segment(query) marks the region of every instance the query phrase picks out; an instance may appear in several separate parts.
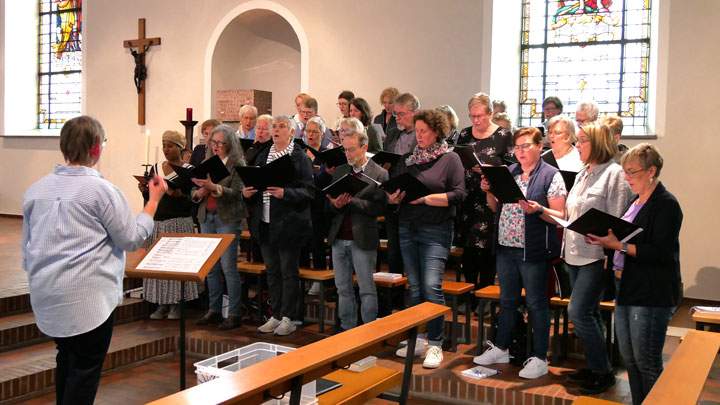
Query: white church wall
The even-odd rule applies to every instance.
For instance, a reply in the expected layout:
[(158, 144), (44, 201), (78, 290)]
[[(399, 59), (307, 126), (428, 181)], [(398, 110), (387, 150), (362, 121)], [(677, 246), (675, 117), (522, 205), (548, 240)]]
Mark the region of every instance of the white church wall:
[[(461, 0), (449, 2), (436, 0), (396, 1), (371, 0), (360, 2), (308, 0), (283, 0), (272, 3), (287, 9), (299, 22), (308, 38), (307, 91), (319, 99), (321, 115), (330, 120), (337, 116), (336, 97), (340, 90), (350, 89), (370, 102), (375, 112), (379, 111), (378, 94), (389, 84), (418, 95), (424, 107), (447, 103), (455, 107), (465, 126), (467, 122), (465, 104), (472, 93), (490, 89), (490, 50), (487, 45), (504, 46), (505, 38), (488, 39), (489, 28), (486, 23), (492, 10), (490, 0)], [(181, 129), (178, 119), (184, 119), (185, 107), (193, 107), (196, 119), (210, 118), (205, 106), (204, 61), (209, 39), (221, 20), (243, 0), (157, 0), (153, 1), (127, 0), (121, 8), (102, 1), (86, 2), (86, 112), (100, 119), (108, 133), (109, 143), (99, 169), (126, 194), (135, 210), (141, 208), (141, 199), (131, 174), (140, 172), (144, 158), (143, 141), (136, 124), (137, 98), (132, 81), (134, 63), (121, 41), (137, 36), (137, 17), (147, 17), (147, 36), (162, 36), (162, 45), (151, 49), (148, 57), (147, 126), (151, 131), (152, 147), (159, 146), (163, 129)], [(715, 215), (715, 199), (720, 193), (720, 180), (714, 174), (720, 142), (711, 123), (717, 109), (716, 94), (720, 94), (720, 82), (715, 74), (720, 61), (713, 39), (720, 37), (720, 2), (696, 0), (670, 3), (668, 22), (661, 27), (659, 50), (665, 79), (657, 84), (666, 94), (666, 105), (661, 112), (657, 143), (667, 160), (662, 179), (680, 201), (686, 215), (680, 245), (686, 296), (720, 300), (720, 251), (714, 241), (720, 227), (720, 216)], [(1, 137), (0, 142), (0, 182), (0, 213), (20, 214), (23, 191), (60, 161), (57, 138)], [(275, 112), (290, 112), (295, 108), (289, 99), (286, 106), (276, 105)]]

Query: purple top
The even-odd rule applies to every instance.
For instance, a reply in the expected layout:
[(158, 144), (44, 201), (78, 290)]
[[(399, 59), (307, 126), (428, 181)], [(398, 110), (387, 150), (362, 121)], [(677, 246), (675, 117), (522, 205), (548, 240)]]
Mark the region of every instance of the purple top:
[[(622, 217), (622, 219), (629, 222), (633, 222), (638, 213), (645, 203), (641, 204), (632, 203)], [(615, 251), (613, 259), (613, 269), (617, 270), (621, 270), (624, 268), (625, 254), (619, 251)]]

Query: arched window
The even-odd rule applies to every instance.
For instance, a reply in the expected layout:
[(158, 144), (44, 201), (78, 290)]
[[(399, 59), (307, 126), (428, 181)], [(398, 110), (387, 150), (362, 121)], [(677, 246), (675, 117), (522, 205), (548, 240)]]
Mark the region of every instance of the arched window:
[(539, 126), (543, 123), (542, 100), (549, 96), (558, 96), (564, 105), (564, 113), (573, 116), (578, 101), (593, 100), (598, 103), (601, 113), (621, 116), (625, 127), (623, 134), (634, 135), (648, 134), (651, 19), (651, 0), (523, 0), (522, 9), (519, 115), (520, 126)]
[(50, 129), (61, 128), (65, 121), (81, 114), (82, 82), (82, 0), (39, 0), (38, 39), (38, 70), (37, 127)]

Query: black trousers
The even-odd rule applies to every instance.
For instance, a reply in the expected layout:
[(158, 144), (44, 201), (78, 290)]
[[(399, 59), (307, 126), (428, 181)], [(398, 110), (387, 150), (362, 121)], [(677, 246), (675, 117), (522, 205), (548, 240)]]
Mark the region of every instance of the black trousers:
[(299, 319), (298, 308), (298, 300), (302, 299), (299, 278), (299, 266), (300, 246), (293, 244), (270, 244), (268, 234), (268, 225), (261, 222), (260, 231), (260, 247), (262, 252), (267, 273), (267, 280), (270, 296), (272, 314), (274, 318), (280, 320), (285, 316), (293, 320)]
[(385, 216), (385, 224), (388, 243), (387, 256), (387, 260), (390, 273), (396, 273), (403, 274), (404, 272), (403, 261), (400, 247), (399, 236), (399, 218), (397, 213), (387, 212)]
[(58, 351), (56, 358), (56, 401), (57, 405), (66, 404), (78, 405), (87, 404), (93, 404), (98, 387), (103, 363), (109, 347), (113, 329), (114, 310), (107, 320), (95, 329), (82, 334), (70, 337), (54, 338)]
[(462, 261), (462, 268), (466, 282), (475, 284), (475, 288), (481, 288), (494, 284), (496, 271), (495, 258), (490, 248), (465, 247), (463, 250)]

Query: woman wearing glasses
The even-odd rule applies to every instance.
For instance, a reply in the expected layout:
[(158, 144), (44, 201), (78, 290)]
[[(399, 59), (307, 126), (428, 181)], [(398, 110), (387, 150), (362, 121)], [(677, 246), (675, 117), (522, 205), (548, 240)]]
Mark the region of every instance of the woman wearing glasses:
[[(223, 123), (212, 130), (206, 155), (207, 159), (216, 154), (227, 167), (230, 175), (216, 184), (210, 179), (192, 179), (196, 186), (192, 193), (192, 201), (199, 202), (198, 217), (202, 233), (215, 233), (234, 234), (239, 238), (242, 222), (247, 215), (245, 205), (241, 195), (242, 181), (234, 167), (245, 165), (243, 154), (235, 129)], [(237, 243), (232, 243), (208, 274), (207, 279), (209, 298), (209, 311), (197, 321), (197, 325), (218, 324), (220, 329), (231, 329), (241, 326), (241, 279), (236, 267), (237, 255)], [(223, 320), (222, 316), (223, 274), (226, 282), (229, 299), (228, 317)]]
[(296, 328), (291, 319), (297, 317), (298, 302), (301, 301), (298, 264), (301, 246), (311, 237), (311, 221), (310, 204), (314, 196), (313, 188), (312, 163), (303, 150), (293, 141), (294, 129), (290, 118), (283, 116), (274, 117), (272, 128), (273, 143), (270, 148), (259, 153), (256, 159), (256, 164), (263, 166), (287, 155), (291, 157), (294, 167), (294, 175), (291, 181), (283, 187), (269, 187), (261, 193), (253, 187), (244, 187), (242, 193), (252, 208), (252, 214), (250, 220), (250, 232), (259, 243), (267, 270), (267, 277), (270, 294), (272, 317), (257, 330), (262, 333), (272, 333), (282, 336), (292, 334)]
[(500, 302), (501, 308), (497, 335), (495, 344), (488, 342), (489, 348), (474, 360), (475, 364), (485, 365), (510, 362), (509, 349), (512, 338), (512, 333), (519, 316), (518, 309), (521, 299), (521, 289), (525, 289), (530, 321), (533, 331), (533, 347), (531, 355), (519, 373), (522, 378), (534, 379), (548, 373), (547, 357), (549, 334), (549, 307), (546, 293), (547, 281), (547, 260), (558, 256), (560, 248), (554, 221), (549, 216), (564, 217), (566, 189), (559, 170), (544, 162), (540, 157), (542, 149), (542, 135), (538, 128), (521, 128), (514, 135), (514, 153), (519, 163), (511, 165), (509, 169), (527, 200), (516, 203), (500, 203), (491, 192), (487, 180), (483, 179), (481, 184), (482, 190), (486, 192), (488, 205), (496, 215), (498, 227), (497, 240), (497, 270), (501, 291)]
[(633, 404), (641, 404), (663, 370), (662, 354), (668, 323), (681, 298), (681, 279), (679, 259), (679, 237), (683, 216), (679, 203), (658, 179), (663, 165), (663, 159), (655, 147), (647, 143), (642, 143), (629, 150), (621, 160), (627, 182), (637, 197), (626, 211), (622, 218), (641, 227), (643, 231), (624, 244), (611, 233), (604, 237), (590, 236), (591, 243), (614, 251), (613, 266), (618, 287), (615, 316), (617, 337), (621, 354), (628, 373)]
[[(461, 211), (457, 218), (457, 244), (463, 245), (462, 268), (466, 281), (475, 284), (476, 288), (481, 288), (495, 283), (495, 258), (492, 251), (494, 224), (494, 214), (488, 207), (485, 193), (480, 186), (480, 167), (471, 170), (465, 170), (465, 182), (467, 190), (467, 197), (462, 204)], [(503, 159), (512, 158), (513, 148), (512, 135), (509, 131), (491, 122), (492, 106), (489, 96), (483, 93), (476, 93), (468, 102), (469, 117), (473, 125), (462, 130), (457, 140), (457, 145), (472, 145), (479, 159), (485, 163), (494, 164), (503, 164)]]
[[(601, 246), (590, 244), (583, 235), (566, 229), (564, 235), (563, 259), (571, 280), (572, 290), (569, 307), (569, 316), (575, 327), (575, 334), (582, 340), (587, 366), (569, 376), (569, 381), (580, 385), (582, 393), (588, 395), (601, 393), (614, 384), (615, 379), (608, 356), (603, 332), (604, 328), (600, 314), (599, 307), (604, 287), (605, 252)], [(591, 123), (581, 127), (577, 137), (577, 147), (585, 167), (578, 174), (567, 199), (566, 207), (569, 221), (572, 222), (592, 208), (605, 212), (614, 216), (622, 217), (633, 198), (633, 193), (624, 178), (622, 167), (612, 160), (618, 150), (607, 126)]]

